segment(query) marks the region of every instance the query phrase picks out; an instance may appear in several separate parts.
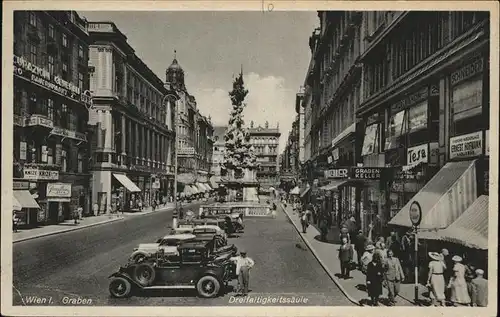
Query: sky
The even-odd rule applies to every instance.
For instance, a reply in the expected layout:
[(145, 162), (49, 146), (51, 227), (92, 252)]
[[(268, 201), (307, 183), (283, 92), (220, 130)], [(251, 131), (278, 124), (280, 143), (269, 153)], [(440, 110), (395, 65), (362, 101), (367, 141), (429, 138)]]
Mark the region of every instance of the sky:
[(91, 21), (112, 21), (127, 36), (129, 44), (134, 48), (136, 53), (161, 80), (165, 82), (165, 71), (174, 58), (174, 49), (178, 61), (185, 72), (185, 81), (188, 92), (195, 97), (201, 113), (206, 116), (211, 116), (214, 126), (227, 125), (231, 105), (228, 93), (232, 88), (233, 76), (237, 75), (243, 65), (245, 86), (250, 91), (245, 101), (247, 105), (244, 111), (244, 119), (247, 125), (252, 121), (263, 126), (267, 120), (272, 128), (278, 124), (282, 134), (280, 140), (280, 152), (284, 149), (295, 115), (295, 95), (303, 84), (310, 60), (309, 37), (319, 23), (316, 11), (262, 12), (224, 12), (220, 11), (176, 12), (85, 11), (78, 13)]

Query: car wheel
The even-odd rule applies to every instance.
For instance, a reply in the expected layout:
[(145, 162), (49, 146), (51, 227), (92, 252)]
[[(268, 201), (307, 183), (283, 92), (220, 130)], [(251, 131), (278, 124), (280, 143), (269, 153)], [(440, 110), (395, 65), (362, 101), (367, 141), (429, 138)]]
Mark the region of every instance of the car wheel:
[(196, 286), (197, 291), (199, 295), (200, 296), (204, 298), (212, 298), (218, 295), (221, 287), (220, 283), (215, 277), (210, 275), (206, 275), (199, 279)]
[(115, 277), (110, 281), (109, 288), (110, 295), (116, 298), (124, 298), (130, 296), (132, 287), (130, 283), (127, 279), (120, 277)]
[(147, 263), (143, 263), (138, 265), (137, 265), (134, 271), (135, 279), (141, 286), (146, 287), (151, 285), (155, 279), (155, 270), (153, 266)]
[(133, 257), (134, 264), (135, 263), (140, 263), (144, 261), (146, 257), (144, 254), (138, 254)]

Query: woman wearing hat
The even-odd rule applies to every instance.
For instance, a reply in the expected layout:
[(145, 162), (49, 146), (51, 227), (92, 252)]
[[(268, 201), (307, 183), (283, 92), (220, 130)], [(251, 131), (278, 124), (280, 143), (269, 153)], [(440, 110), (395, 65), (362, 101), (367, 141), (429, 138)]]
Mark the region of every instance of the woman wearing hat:
[(366, 278), (367, 278), (366, 282), (368, 293), (371, 299), (373, 306), (378, 306), (379, 298), (382, 294), (383, 288), (382, 290), (382, 285), (384, 277), (384, 269), (381, 257), (379, 253), (374, 253), (372, 261), (368, 264), (367, 269)]
[(435, 252), (429, 252), (428, 254), (430, 258), (429, 266), (429, 270), (427, 282), (427, 287), (429, 287), (431, 291), (431, 298), (434, 306), (436, 306), (436, 300), (439, 304), (439, 306), (444, 306), (445, 296), (445, 286), (444, 273), (446, 269), (446, 266), (443, 261), (442, 257), (439, 253)]
[(361, 267), (361, 271), (366, 274), (367, 268), (369, 263), (372, 261), (375, 249), (376, 248), (372, 245), (370, 244), (366, 246), (365, 251), (361, 259), (362, 266)]
[(451, 302), (455, 305), (468, 305), (472, 302), (468, 290), (467, 283), (465, 279), (465, 275), (466, 269), (465, 265), (462, 264), (462, 258), (456, 254), (452, 259), (453, 262), (455, 262), (453, 269), (454, 275), (450, 280), (448, 287), (451, 288)]

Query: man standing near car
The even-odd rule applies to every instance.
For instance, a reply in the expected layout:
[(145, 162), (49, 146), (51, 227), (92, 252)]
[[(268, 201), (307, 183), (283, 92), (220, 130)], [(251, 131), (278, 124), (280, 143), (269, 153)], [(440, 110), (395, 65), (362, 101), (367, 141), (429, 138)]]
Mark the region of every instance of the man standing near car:
[(243, 296), (248, 296), (249, 276), (250, 269), (254, 266), (254, 262), (251, 258), (247, 257), (247, 251), (240, 251), (240, 255), (236, 257), (233, 257), (230, 259), (236, 263), (236, 273), (238, 277), (238, 281), (237, 292), (238, 293)]

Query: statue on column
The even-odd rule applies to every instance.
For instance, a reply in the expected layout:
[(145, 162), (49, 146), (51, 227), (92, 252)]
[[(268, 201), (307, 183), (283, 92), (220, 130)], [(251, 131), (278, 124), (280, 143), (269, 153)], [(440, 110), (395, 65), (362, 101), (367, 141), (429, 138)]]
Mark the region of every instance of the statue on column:
[(253, 119), (250, 123), (250, 128), (254, 128), (254, 122)]
[(265, 128), (268, 129), (269, 127), (269, 123), (267, 120), (265, 123)]

